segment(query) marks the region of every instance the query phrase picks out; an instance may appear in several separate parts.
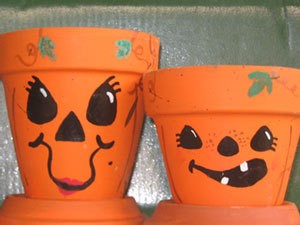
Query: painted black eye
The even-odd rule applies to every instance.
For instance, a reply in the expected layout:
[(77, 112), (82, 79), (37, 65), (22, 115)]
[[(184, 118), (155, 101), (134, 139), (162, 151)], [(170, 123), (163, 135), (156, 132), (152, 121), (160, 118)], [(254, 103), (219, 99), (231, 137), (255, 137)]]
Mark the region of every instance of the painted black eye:
[(186, 149), (198, 149), (202, 147), (202, 142), (200, 138), (196, 132), (191, 126), (185, 125), (185, 126), (181, 132), (180, 134), (176, 134), (176, 136), (179, 138), (176, 140), (178, 143), (177, 147), (182, 147)]
[(29, 94), (27, 102), (27, 115), (28, 119), (34, 123), (39, 124), (43, 124), (48, 122), (55, 118), (57, 114), (57, 104), (49, 91), (46, 87), (40, 80), (38, 77), (34, 76), (31, 77), (34, 79), (34, 82), (30, 81), (27, 83), (31, 86), (30, 87), (25, 89), (29, 92)]
[(277, 138), (273, 136), (272, 132), (270, 130), (267, 126), (263, 126), (259, 128), (259, 129), (255, 134), (252, 139), (250, 145), (251, 143), (251, 148), (255, 150), (256, 151), (264, 151), (271, 150), (275, 151), (275, 149), (276, 148), (272, 147), (278, 145), (273, 141), (278, 139)]
[(103, 125), (101, 126), (109, 125), (113, 123), (115, 119), (117, 111), (117, 102), (116, 93), (121, 91), (120, 87), (119, 89), (114, 90), (114, 86), (119, 85), (119, 82), (116, 82), (111, 85), (108, 83), (115, 78), (115, 76), (111, 76), (100, 86), (98, 87), (90, 98), (87, 113), (87, 120), (93, 124), (98, 125)]

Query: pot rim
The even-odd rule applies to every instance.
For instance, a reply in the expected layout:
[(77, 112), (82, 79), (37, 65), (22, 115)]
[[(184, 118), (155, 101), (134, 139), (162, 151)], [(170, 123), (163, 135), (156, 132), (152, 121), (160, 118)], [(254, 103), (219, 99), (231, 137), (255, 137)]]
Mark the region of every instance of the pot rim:
[(195, 64), (197, 65), (186, 65), (171, 67), (159, 68), (159, 69), (155, 71), (151, 71), (144, 74), (144, 76), (148, 76), (148, 74), (167, 71), (172, 71), (188, 69), (212, 68), (218, 67), (229, 68), (233, 67), (231, 68), (237, 67), (235, 68), (242, 67), (251, 67), (256, 68), (254, 67), (261, 68), (271, 68), (278, 69), (282, 68), (289, 69), (293, 69), (300, 70), (300, 67), (296, 67), (280, 65), (275, 65), (267, 64), (269, 65), (259, 64), (210, 64), (200, 65)]
[(40, 29), (45, 29), (68, 30), (95, 30), (99, 31), (101, 30), (106, 31), (110, 30), (111, 31), (122, 32), (126, 33), (130, 32), (137, 32), (140, 34), (146, 35), (150, 35), (154, 38), (158, 40), (159, 40), (158, 37), (148, 32), (131, 29), (123, 28), (104, 27), (90, 26), (49, 26), (41, 27), (43, 26), (39, 27), (35, 27), (19, 29), (12, 30), (2, 33), (0, 33), (0, 38), (2, 35), (6, 35), (20, 33), (30, 31), (36, 31)]
[[(150, 117), (155, 116), (189, 114), (218, 114), (222, 113), (229, 114), (271, 114), (288, 115), (298, 117), (300, 114), (300, 107), (297, 103), (300, 99), (300, 69), (296, 68), (270, 65), (265, 66), (261, 65), (222, 65), (205, 65), (185, 66), (170, 68), (165, 68), (143, 74), (145, 111)], [(257, 80), (249, 75), (253, 72), (264, 72), (269, 74), (272, 85), (271, 94), (265, 85), (255, 96), (250, 96), (249, 91), (253, 85)]]
[[(150, 33), (137, 30), (120, 28), (100, 27), (93, 26), (89, 27), (75, 26), (50, 26), (48, 27), (38, 27), (13, 30), (0, 34), (0, 76), (27, 71), (63, 70), (88, 70), (105, 71), (124, 72), (140, 74), (157, 69), (159, 57), (158, 58), (160, 41), (158, 37)], [(44, 37), (49, 39), (55, 45), (53, 49), (56, 59), (51, 61), (47, 55), (42, 55), (40, 44)], [(117, 41), (125, 41), (129, 42), (129, 55), (118, 58), (117, 53), (122, 48), (118, 45)], [(18, 58), (23, 57), (22, 61), (27, 61), (31, 62), (37, 54), (37, 60), (29, 66), (26, 65)], [(28, 50), (30, 46), (34, 48), (33, 53)]]
[(297, 117), (300, 116), (300, 111), (298, 112), (289, 112), (282, 110), (244, 110), (238, 109), (240, 110), (235, 109), (231, 110), (220, 110), (216, 109), (214, 110), (197, 110), (199, 111), (193, 110), (189, 110), (191, 111), (186, 110), (175, 112), (169, 112), (155, 113), (148, 116), (152, 117), (150, 116), (155, 116), (155, 118), (160, 117), (168, 116), (172, 115), (176, 116), (176, 115), (180, 116), (185, 115), (200, 115), (198, 114), (205, 115), (250, 115), (248, 116), (255, 115), (263, 115), (267, 116), (267, 115), (288, 116), (293, 116)]

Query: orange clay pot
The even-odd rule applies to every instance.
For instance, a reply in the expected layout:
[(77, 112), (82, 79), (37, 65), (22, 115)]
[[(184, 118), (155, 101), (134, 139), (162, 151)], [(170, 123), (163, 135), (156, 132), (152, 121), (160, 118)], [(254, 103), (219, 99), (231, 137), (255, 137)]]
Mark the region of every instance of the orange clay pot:
[(143, 105), (141, 93), (141, 74), (158, 68), (158, 62), (159, 42), (157, 38), (147, 33), (127, 30), (96, 28), (40, 28), (12, 32), (0, 35), (0, 72), (4, 85), (6, 99), (15, 147), (26, 198), (38, 199), (100, 201), (107, 199), (123, 198), (134, 162), (143, 119)]
[[(254, 209), (258, 207), (267, 207), (275, 208), (282, 205), (299, 137), (300, 97), (300, 70), (290, 68), (259, 66), (196, 66), (161, 70), (149, 73), (144, 76), (144, 97), (146, 113), (154, 119), (157, 129), (173, 197), (174, 204), (180, 208), (182, 204), (199, 206), (205, 207), (215, 208), (213, 206), (224, 207), (229, 213), (230, 206), (246, 207)], [(295, 213), (295, 218), (299, 218), (296, 208), (288, 204), (288, 208)], [(229, 216), (228, 224), (236, 224)], [(246, 213), (240, 212), (241, 218), (245, 218)], [(162, 208), (168, 208), (166, 203), (162, 203)], [(300, 224), (298, 219), (295, 224)], [(238, 214), (235, 210), (232, 214)]]
[(176, 204), (170, 201), (163, 201), (158, 206), (152, 218), (145, 221), (144, 225), (168, 225), (166, 224), (175, 225), (299, 225), (300, 222), (298, 210), (294, 203), (286, 202), (279, 206), (253, 207), (243, 206), (245, 207), (230, 207), (222, 206), (224, 207), (208, 206), (199, 206), (183, 204)]

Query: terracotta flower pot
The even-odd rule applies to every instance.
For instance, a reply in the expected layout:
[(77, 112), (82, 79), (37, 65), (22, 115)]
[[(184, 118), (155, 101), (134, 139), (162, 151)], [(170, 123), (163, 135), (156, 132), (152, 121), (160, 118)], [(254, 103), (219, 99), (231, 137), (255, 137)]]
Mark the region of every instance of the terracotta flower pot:
[[(254, 209), (277, 206), (283, 208), (284, 197), (299, 137), (300, 97), (300, 70), (290, 68), (258, 66), (201, 66), (166, 69), (149, 73), (144, 76), (144, 97), (146, 113), (154, 119), (157, 129), (173, 197), (173, 201), (178, 204), (195, 205), (209, 207), (222, 207), (228, 211), (231, 206), (245, 207)], [(297, 220), (295, 224), (299, 223), (297, 210), (292, 204), (286, 204)], [(213, 211), (208, 210), (212, 220), (205, 222), (212, 224), (228, 224), (216, 221)], [(246, 214), (234, 211), (233, 214), (241, 214), (239, 223), (243, 223)], [(229, 224), (238, 222), (229, 218)], [(294, 224), (284, 220), (283, 224)], [(268, 220), (265, 218), (260, 221)]]
[(15, 147), (26, 198), (60, 200), (64, 199), (90, 201), (99, 201), (118, 198), (123, 198), (134, 161), (141, 128), (143, 120), (143, 104), (141, 96), (141, 76), (144, 72), (156, 69), (158, 65), (159, 42), (157, 38), (147, 33), (127, 30), (96, 28), (41, 28), (17, 31), (0, 35), (0, 72), (4, 85), (6, 99)]

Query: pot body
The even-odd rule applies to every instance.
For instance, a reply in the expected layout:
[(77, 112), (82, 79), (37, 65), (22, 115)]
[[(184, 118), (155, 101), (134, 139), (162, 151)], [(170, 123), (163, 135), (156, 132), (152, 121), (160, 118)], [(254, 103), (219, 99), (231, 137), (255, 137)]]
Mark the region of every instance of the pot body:
[(299, 70), (279, 67), (244, 66), (200, 66), (182, 68), (166, 69), (146, 74), (144, 78), (145, 102), (146, 113), (154, 119), (156, 126), (166, 166), (174, 201), (178, 203), (203, 205), (208, 206), (261, 206), (282, 205), (299, 137), (299, 116), (300, 108), (298, 103), (300, 94), (298, 87), (300, 81)]
[(126, 190), (135, 158), (140, 133), (144, 115), (141, 82), (141, 76), (143, 72), (157, 69), (159, 44), (157, 38), (149, 34), (135, 31), (113, 29), (91, 28), (40, 28), (13, 32), (1, 35), (0, 73), (3, 80), (9, 116), (19, 166), (26, 197), (49, 199), (90, 199), (97, 200), (123, 197)]

